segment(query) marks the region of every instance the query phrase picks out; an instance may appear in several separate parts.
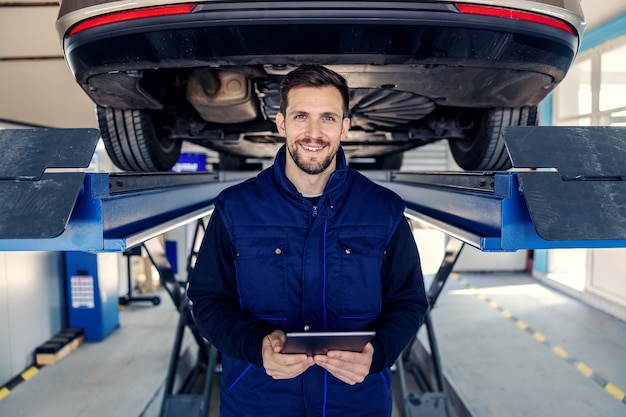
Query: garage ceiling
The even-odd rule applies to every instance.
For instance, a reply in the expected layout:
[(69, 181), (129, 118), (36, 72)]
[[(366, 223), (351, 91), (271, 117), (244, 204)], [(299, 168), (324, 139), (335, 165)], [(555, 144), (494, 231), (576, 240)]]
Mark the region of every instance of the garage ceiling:
[(587, 30), (588, 30), (616, 17), (626, 12), (626, 0), (582, 0), (581, 4), (582, 4), (583, 11), (587, 21)]

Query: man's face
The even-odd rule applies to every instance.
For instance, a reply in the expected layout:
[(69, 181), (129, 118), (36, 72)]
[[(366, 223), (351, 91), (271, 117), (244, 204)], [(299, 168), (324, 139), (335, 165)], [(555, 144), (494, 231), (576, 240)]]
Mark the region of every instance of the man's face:
[(288, 105), (284, 118), (281, 113), (277, 114), (276, 122), (279, 133), (286, 137), (286, 147), (288, 152), (287, 161), (288, 166), (294, 164), (303, 172), (313, 175), (323, 172), (332, 165), (332, 171), (335, 167), (335, 157), (340, 145), (341, 140), (345, 138), (349, 128), (349, 119), (343, 117), (343, 104), (340, 92), (335, 87), (323, 87), (319, 88), (305, 87), (298, 87), (290, 90), (288, 97)]

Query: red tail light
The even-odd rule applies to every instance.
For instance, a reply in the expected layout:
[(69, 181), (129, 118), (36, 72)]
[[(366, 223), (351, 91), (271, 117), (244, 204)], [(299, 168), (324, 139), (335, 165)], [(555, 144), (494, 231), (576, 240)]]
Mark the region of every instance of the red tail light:
[(531, 22), (545, 25), (557, 28), (567, 32), (576, 37), (576, 34), (570, 26), (564, 22), (558, 19), (535, 13), (503, 8), (487, 6), (482, 6), (463, 4), (457, 4), (456, 6), (461, 13), (498, 17)]
[(84, 30), (108, 24), (145, 18), (165, 16), (185, 14), (189, 13), (195, 5), (193, 4), (183, 4), (177, 5), (139, 9), (107, 14), (89, 19), (77, 24), (71, 28), (67, 36), (71, 36)]

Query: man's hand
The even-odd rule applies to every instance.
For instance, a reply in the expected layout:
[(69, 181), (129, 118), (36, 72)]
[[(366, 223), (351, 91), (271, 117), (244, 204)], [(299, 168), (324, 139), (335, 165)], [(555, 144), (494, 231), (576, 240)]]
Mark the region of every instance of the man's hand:
[(340, 380), (348, 384), (353, 385), (362, 382), (369, 373), (370, 368), (372, 361), (374, 349), (371, 343), (367, 343), (361, 352), (354, 352), (334, 350), (328, 351), (326, 355), (315, 355), (313, 359), (315, 363), (325, 369)]
[(304, 354), (280, 354), (286, 339), (285, 333), (277, 329), (263, 339), (262, 346), (262, 353), (263, 365), (268, 375), (275, 379), (288, 379), (293, 378), (301, 374), (314, 364), (313, 358)]

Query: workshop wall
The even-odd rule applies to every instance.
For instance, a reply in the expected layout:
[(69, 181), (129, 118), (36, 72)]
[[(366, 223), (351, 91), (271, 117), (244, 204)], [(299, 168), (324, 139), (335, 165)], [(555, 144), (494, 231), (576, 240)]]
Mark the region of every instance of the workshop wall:
[[(96, 127), (94, 106), (73, 79), (61, 53), (61, 48), (55, 30), (55, 23), (58, 5), (31, 1), (14, 1), (4, 4), (0, 3), (0, 119), (53, 127)], [(63, 329), (66, 324), (66, 309), (62, 252), (0, 252), (0, 384), (9, 380), (32, 364), (34, 349)]]
[(33, 353), (35, 348), (63, 329), (65, 318), (64, 274), (61, 253), (53, 252), (0, 252), (0, 384), (11, 379), (33, 363)]
[(94, 105), (74, 80), (63, 58), (60, 42), (56, 33), (55, 24), (58, 6), (53, 4), (41, 6), (42, 2), (26, 1), (10, 2), (10, 6), (0, 6), (0, 97), (0, 119), (9, 119), (32, 124), (54, 127), (96, 127), (96, 122)]

